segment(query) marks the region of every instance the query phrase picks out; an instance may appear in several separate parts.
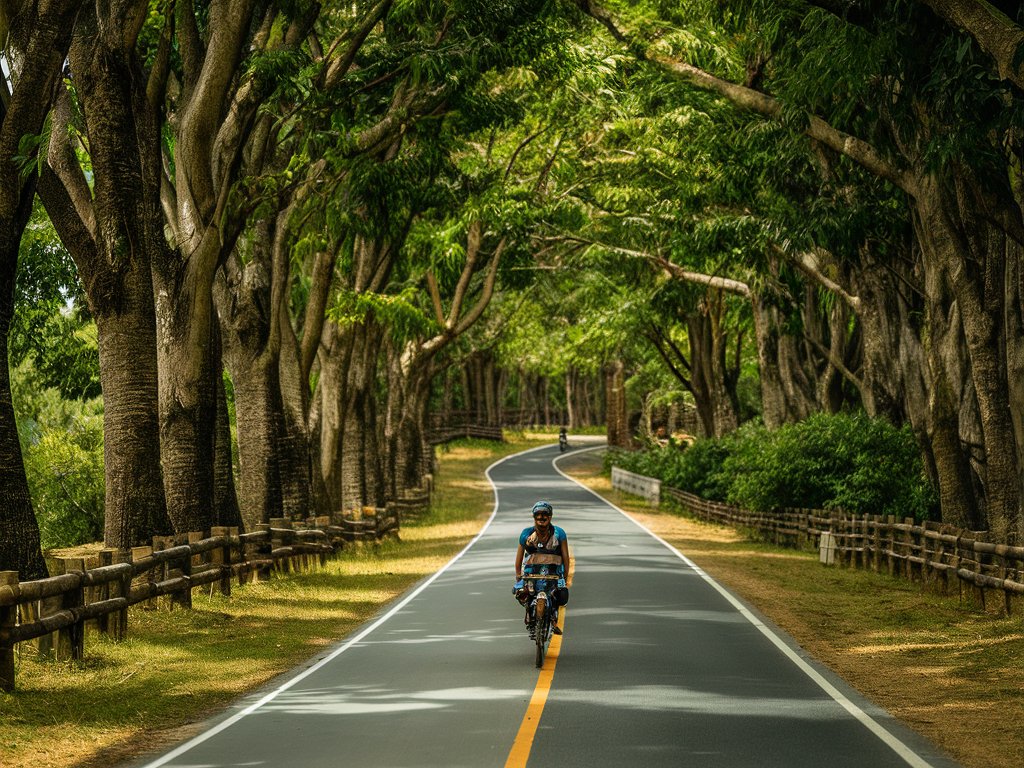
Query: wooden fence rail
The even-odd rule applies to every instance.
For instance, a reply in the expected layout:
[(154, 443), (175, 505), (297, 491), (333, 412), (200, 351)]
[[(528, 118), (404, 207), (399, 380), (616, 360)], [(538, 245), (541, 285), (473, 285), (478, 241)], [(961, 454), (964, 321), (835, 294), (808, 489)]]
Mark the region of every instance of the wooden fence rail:
[(169, 596), (169, 607), (191, 608), (193, 589), (207, 585), (219, 594), (230, 595), (233, 579), (240, 584), (267, 577), (273, 572), (305, 571), (322, 564), (349, 543), (366, 539), (377, 540), (397, 533), (401, 521), (398, 509), (362, 509), (359, 515), (347, 515), (337, 520), (322, 516), (299, 523), (277, 518), (251, 532), (239, 533), (238, 528), (212, 528), (208, 537), (196, 532), (172, 537), (154, 537), (152, 545), (124, 551), (106, 550), (91, 558), (56, 558), (53, 577), (20, 583), (16, 572), (0, 571), (0, 691), (12, 691), (15, 684), (15, 648), (20, 643), (35, 640), (40, 653), (60, 659), (82, 659), (86, 622), (94, 622), (100, 632), (119, 641), (127, 634), (128, 608), (144, 602), (156, 607), (161, 596)]
[(503, 441), (503, 428), (499, 425), (483, 425), (470, 423), (456, 424), (440, 425), (431, 429), (428, 436), (428, 444), (435, 445), (462, 438), (473, 438), (490, 440), (499, 442)]
[(988, 541), (985, 532), (970, 531), (932, 522), (916, 523), (910, 517), (899, 521), (896, 517), (809, 509), (786, 509), (769, 512), (755, 512), (724, 503), (708, 501), (692, 494), (662, 485), (662, 492), (698, 519), (755, 530), (766, 539), (780, 545), (820, 547), (823, 533), (830, 534), (836, 560), (846, 566), (866, 568), (936, 586), (947, 594), (954, 578), (962, 595), (965, 587), (973, 591), (984, 608), (994, 592), (1002, 610), (1010, 614), (1015, 596), (1024, 596), (1024, 547)]

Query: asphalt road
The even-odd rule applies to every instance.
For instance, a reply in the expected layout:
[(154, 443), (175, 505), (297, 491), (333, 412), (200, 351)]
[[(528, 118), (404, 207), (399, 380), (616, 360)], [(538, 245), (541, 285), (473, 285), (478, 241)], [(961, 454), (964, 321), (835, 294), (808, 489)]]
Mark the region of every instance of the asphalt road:
[(762, 768), (927, 766), (953, 768), (957, 765), (808, 659), (794, 643), (708, 579), (697, 567), (606, 502), (557, 472), (557, 445), (513, 456), (489, 469), (496, 497), (495, 515), (478, 539), (436, 576), (415, 588), (394, 607), (279, 687), (256, 694), (212, 722), (203, 733), (162, 755), (133, 765), (180, 768), (260, 766), (275, 768), (422, 768), (432, 766), (477, 768), (523, 764), (510, 754), (536, 690), (539, 679), (520, 609), (511, 594), (515, 545), (534, 501), (543, 498), (554, 504), (554, 521), (567, 531), (576, 567), (559, 655), (546, 663), (550, 687), (531, 743), (519, 753), (529, 766), (673, 766)]

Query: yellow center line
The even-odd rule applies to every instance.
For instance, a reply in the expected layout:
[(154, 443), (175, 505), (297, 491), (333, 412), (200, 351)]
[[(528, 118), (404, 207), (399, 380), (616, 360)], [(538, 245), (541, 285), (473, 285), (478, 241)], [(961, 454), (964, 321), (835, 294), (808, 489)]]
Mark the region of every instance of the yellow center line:
[[(504, 768), (525, 768), (545, 704), (550, 690), (562, 640), (562, 635), (553, 635), (534, 691)], [(575, 568), (575, 558), (571, 558), (567, 584), (571, 586)], [(567, 609), (563, 606), (560, 610), (560, 619), (558, 623), (564, 630), (566, 621)]]
[[(553, 635), (533, 694), (505, 765), (505, 768), (525, 768), (539, 723), (550, 689), (561, 644), (562, 636)], [(566, 620), (566, 609), (562, 607), (559, 624), (564, 628)]]

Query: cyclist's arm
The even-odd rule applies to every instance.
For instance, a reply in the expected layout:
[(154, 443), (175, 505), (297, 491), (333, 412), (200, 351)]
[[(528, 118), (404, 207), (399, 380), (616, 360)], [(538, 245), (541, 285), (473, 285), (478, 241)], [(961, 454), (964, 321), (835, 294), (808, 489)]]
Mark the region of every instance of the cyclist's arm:
[(518, 545), (515, 562), (515, 571), (516, 579), (518, 580), (522, 578), (522, 565), (525, 553), (525, 550), (522, 544)]
[(566, 579), (570, 572), (570, 560), (569, 547), (566, 539), (563, 538), (560, 544), (560, 551), (563, 567), (563, 574)]

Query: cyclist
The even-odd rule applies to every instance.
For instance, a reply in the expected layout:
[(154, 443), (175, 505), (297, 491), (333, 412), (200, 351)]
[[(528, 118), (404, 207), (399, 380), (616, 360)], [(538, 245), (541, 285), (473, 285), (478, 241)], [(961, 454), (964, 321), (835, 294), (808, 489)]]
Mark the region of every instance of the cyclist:
[[(570, 564), (569, 550), (565, 531), (551, 522), (553, 511), (552, 505), (545, 501), (538, 501), (532, 507), (534, 525), (526, 528), (520, 534), (515, 563), (516, 580), (513, 591), (521, 605), (528, 606), (529, 594), (522, 579), (524, 574), (551, 573), (557, 577), (557, 586), (551, 593), (556, 619), (558, 607), (567, 604), (569, 595), (565, 580)], [(561, 628), (555, 624), (552, 631), (556, 634), (562, 634)], [(525, 621), (529, 625), (529, 610)]]

